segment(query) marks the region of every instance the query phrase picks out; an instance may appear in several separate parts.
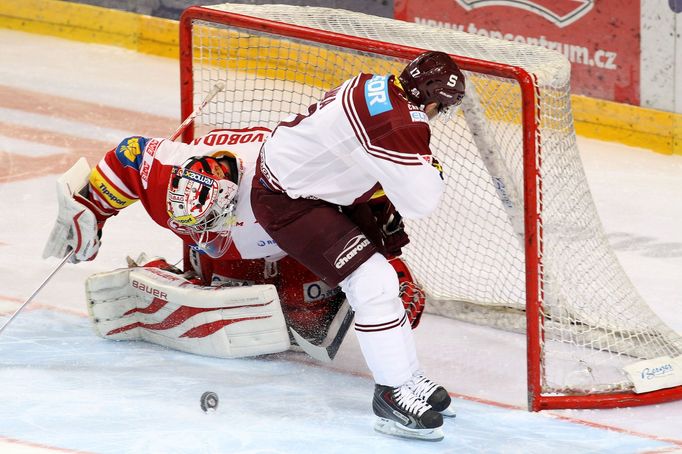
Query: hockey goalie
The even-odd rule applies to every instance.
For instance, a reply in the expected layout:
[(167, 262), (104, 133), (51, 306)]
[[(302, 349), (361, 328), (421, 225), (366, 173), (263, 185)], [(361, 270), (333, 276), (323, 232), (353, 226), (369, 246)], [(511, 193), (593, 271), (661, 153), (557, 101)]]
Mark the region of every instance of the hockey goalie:
[[(249, 196), (258, 152), (271, 131), (261, 126), (244, 129), (216, 130), (187, 144), (159, 138), (129, 137), (106, 153), (94, 169), (82, 158), (58, 180), (58, 217), (42, 256), (64, 258), (70, 251), (72, 263), (93, 260), (97, 256), (105, 221), (139, 200), (157, 225), (175, 232), (183, 241), (183, 267), (179, 269), (160, 258), (142, 254), (134, 260), (129, 257), (127, 268), (92, 275), (85, 282), (89, 316), (98, 335), (113, 340), (142, 340), (185, 352), (224, 358), (262, 355), (286, 351), (296, 340), (319, 344), (334, 330), (341, 341), (348, 326), (338, 326), (339, 317), (352, 320), (352, 314), (339, 287), (330, 288), (310, 271), (285, 254), (255, 220)], [(396, 258), (391, 261), (399, 277), (404, 305), (414, 328), (418, 323), (426, 300), (404, 262)], [(385, 207), (386, 201), (378, 196), (363, 212), (372, 213)]]

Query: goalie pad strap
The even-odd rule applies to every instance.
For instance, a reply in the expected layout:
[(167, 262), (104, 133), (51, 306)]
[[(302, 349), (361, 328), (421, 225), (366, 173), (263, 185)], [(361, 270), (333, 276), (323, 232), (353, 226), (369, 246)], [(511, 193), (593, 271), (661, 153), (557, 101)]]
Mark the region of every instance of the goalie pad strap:
[(271, 285), (259, 285), (239, 287), (206, 287), (194, 285), (179, 275), (156, 268), (128, 268), (92, 275), (86, 281), (89, 314), (97, 334), (105, 338), (117, 340), (143, 340), (177, 350), (208, 356), (232, 358), (275, 353), (287, 350), (290, 346), (289, 338), (276, 289)]

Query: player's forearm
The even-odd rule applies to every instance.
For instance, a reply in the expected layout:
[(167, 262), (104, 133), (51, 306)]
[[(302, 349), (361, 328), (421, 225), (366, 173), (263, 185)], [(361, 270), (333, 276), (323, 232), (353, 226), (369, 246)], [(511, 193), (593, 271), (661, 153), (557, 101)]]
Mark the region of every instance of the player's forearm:
[(412, 219), (425, 217), (432, 213), (437, 207), (444, 189), (444, 184), (438, 171), (429, 165), (413, 166), (409, 169), (400, 169), (405, 174), (400, 178), (381, 182), (387, 196), (404, 218)]
[(126, 139), (116, 148), (109, 151), (92, 170), (90, 174), (87, 198), (99, 210), (98, 217), (108, 218), (116, 214), (121, 210), (134, 203), (139, 197), (140, 180), (138, 169), (131, 167), (130, 162), (121, 162), (121, 150), (130, 139)]

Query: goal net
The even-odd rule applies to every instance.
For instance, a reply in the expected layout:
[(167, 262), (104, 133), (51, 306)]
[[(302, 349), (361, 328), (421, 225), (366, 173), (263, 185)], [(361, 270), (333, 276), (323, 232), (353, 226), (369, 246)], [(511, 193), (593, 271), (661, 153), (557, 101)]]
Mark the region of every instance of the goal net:
[[(427, 293), (429, 311), (449, 317), (527, 334), (529, 409), (599, 407), (645, 404), (681, 398), (682, 339), (662, 322), (637, 293), (610, 248), (591, 197), (578, 152), (570, 104), (570, 64), (561, 54), (538, 47), (335, 9), (273, 5), (225, 4), (190, 8), (182, 15), (180, 32), (183, 117), (189, 114), (218, 81), (226, 85), (185, 133), (184, 141), (215, 128), (241, 128), (260, 124), (272, 128), (289, 114), (303, 112), (326, 92), (357, 73), (398, 74), (407, 62), (425, 49), (451, 53), (467, 76), (467, 92), (460, 113), (446, 123), (432, 121), (432, 152), (443, 165), (447, 189), (437, 213), (426, 219), (407, 223), (411, 241), (404, 255)], [(662, 368), (664, 373), (656, 375), (653, 391), (641, 382), (646, 373)]]

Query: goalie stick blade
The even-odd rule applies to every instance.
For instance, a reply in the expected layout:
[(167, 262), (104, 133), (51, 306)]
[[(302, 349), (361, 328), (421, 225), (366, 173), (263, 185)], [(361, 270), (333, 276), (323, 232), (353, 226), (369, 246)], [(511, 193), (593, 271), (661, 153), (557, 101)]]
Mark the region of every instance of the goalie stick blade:
[(347, 300), (345, 300), (331, 323), (325, 339), (319, 345), (315, 345), (308, 341), (292, 328), (289, 328), (296, 342), (301, 349), (310, 356), (315, 359), (322, 362), (331, 362), (336, 355), (349, 328), (353, 321), (354, 313), (350, 307)]

